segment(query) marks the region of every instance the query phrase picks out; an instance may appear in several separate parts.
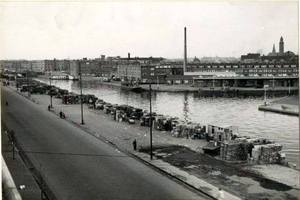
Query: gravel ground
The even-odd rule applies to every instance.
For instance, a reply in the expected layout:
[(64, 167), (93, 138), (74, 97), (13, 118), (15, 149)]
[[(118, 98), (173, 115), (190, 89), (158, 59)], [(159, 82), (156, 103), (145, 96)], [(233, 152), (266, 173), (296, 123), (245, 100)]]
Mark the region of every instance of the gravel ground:
[[(285, 173), (277, 173), (277, 175), (273, 177), (270, 177), (270, 180), (271, 179), (278, 182), (284, 183), (295, 188), (299, 188), (299, 170), (296, 177), (295, 174), (295, 170), (293, 169), (287, 168), (286, 170), (285, 168)], [(270, 172), (270, 169), (268, 165), (256, 165), (254, 166), (244, 168), (251, 171), (252, 171), (256, 173), (259, 173), (267, 177)], [(282, 171), (281, 170), (281, 166), (277, 165), (273, 165), (272, 168), (272, 170), (276, 170), (278, 172)]]
[[(280, 183), (276, 181), (268, 179), (261, 175), (261, 170), (249, 169), (246, 164), (242, 163), (238, 164), (233, 164), (220, 160), (208, 155), (195, 152), (185, 147), (179, 146), (165, 146), (157, 147), (154, 147), (154, 154), (158, 159), (162, 159), (163, 161), (171, 164), (217, 187), (220, 187), (232, 194), (233, 194), (243, 199), (255, 200), (293, 200), (298, 199), (299, 190), (285, 184)], [(257, 168), (267, 171), (269, 166), (258, 166)], [(141, 149), (141, 151), (149, 153), (149, 149), (146, 147)], [(297, 177), (289, 177), (292, 179), (299, 178)], [(275, 176), (279, 179), (283, 177)], [(290, 182), (294, 184), (294, 180)], [(287, 174), (282, 175), (287, 177)]]

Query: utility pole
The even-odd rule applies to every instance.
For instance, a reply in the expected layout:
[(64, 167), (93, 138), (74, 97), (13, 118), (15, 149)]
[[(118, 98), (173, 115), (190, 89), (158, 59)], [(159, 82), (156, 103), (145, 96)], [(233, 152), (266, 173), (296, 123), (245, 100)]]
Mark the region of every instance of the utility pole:
[(17, 140), (17, 138), (15, 133), (12, 129), (9, 133), (9, 136), (8, 134), (11, 144), (12, 142), (13, 152), (13, 159), (15, 159), (15, 144)]
[(30, 89), (29, 84), (30, 86), (29, 79), (29, 68), (27, 71), (27, 87), (28, 93), (28, 97), (30, 97)]
[(82, 77), (81, 64), (79, 60), (79, 67), (80, 81), (80, 93), (81, 107), (81, 124), (83, 125), (84, 124), (83, 115), (83, 104), (82, 89)]
[(290, 96), (290, 80), (288, 81), (289, 87), (289, 93), (288, 93)]
[(270, 85), (264, 85), (264, 104), (266, 107), (267, 103), (267, 98), (266, 91), (269, 86)]
[(15, 72), (16, 76), (15, 77), (15, 81), (17, 90), (18, 92), (18, 88), (17, 75), (18, 77), (17, 68), (17, 63), (15, 63)]
[(28, 97), (30, 97), (30, 78), (29, 80), (30, 70), (31, 70), (32, 72), (32, 61), (30, 61), (30, 69), (29, 71), (29, 68), (27, 72), (28, 84)]
[(52, 105), (52, 98), (51, 87), (52, 75), (52, 71), (51, 69), (51, 73), (49, 77), (50, 85), (50, 108), (54, 107)]
[(152, 146), (152, 104), (151, 99), (152, 93), (151, 84), (149, 85), (150, 89), (150, 157), (151, 161), (153, 159)]

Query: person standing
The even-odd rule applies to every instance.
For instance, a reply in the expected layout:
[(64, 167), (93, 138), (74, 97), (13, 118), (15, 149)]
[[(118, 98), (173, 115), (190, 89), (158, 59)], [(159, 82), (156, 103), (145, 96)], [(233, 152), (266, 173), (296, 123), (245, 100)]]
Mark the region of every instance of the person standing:
[(65, 118), (65, 114), (62, 110), (62, 118), (65, 119), (66, 117)]
[(248, 153), (250, 157), (251, 159), (252, 157), (252, 150), (254, 147), (253, 143), (251, 142), (248, 148)]
[(136, 150), (137, 144), (136, 138), (135, 140), (134, 138), (133, 145), (134, 150)]

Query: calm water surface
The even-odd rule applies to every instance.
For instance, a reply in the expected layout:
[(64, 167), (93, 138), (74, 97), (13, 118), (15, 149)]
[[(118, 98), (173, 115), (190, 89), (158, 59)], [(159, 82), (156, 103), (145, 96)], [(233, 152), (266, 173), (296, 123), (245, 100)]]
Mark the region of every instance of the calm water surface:
[[(263, 103), (263, 97), (249, 97), (245, 98), (241, 97), (227, 98), (202, 97), (198, 94), (188, 93), (152, 92), (152, 110), (157, 113), (190, 120), (205, 125), (209, 124), (222, 125), (229, 125), (238, 126), (240, 134), (244, 136), (249, 136), (253, 138), (266, 138), (275, 142), (283, 145), (283, 151), (286, 155), (286, 160), (293, 163), (299, 163), (299, 117), (284, 115), (268, 112), (259, 111), (257, 107)], [(149, 110), (149, 92), (136, 93), (125, 91), (113, 86), (99, 84), (98, 81), (83, 81), (83, 94), (92, 94), (108, 102), (115, 104), (126, 104), (146, 110)], [(52, 81), (52, 84), (75, 93), (80, 93), (79, 82), (65, 81)], [(273, 101), (281, 97), (270, 97), (267, 101)]]

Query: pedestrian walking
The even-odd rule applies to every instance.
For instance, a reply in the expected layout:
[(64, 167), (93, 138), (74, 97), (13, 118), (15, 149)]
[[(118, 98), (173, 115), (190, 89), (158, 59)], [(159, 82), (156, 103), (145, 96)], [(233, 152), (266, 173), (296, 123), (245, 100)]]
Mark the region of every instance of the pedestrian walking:
[(6, 102), (6, 106), (8, 106), (9, 105), (7, 99)]
[(49, 104), (48, 107), (48, 111), (50, 111), (51, 106)]
[(59, 113), (61, 119), (63, 116), (63, 112), (61, 111)]
[(223, 191), (220, 187), (219, 189), (217, 197), (217, 200), (225, 200), (225, 196)]
[(136, 150), (137, 144), (136, 138), (135, 140), (134, 138), (133, 145), (134, 150)]

